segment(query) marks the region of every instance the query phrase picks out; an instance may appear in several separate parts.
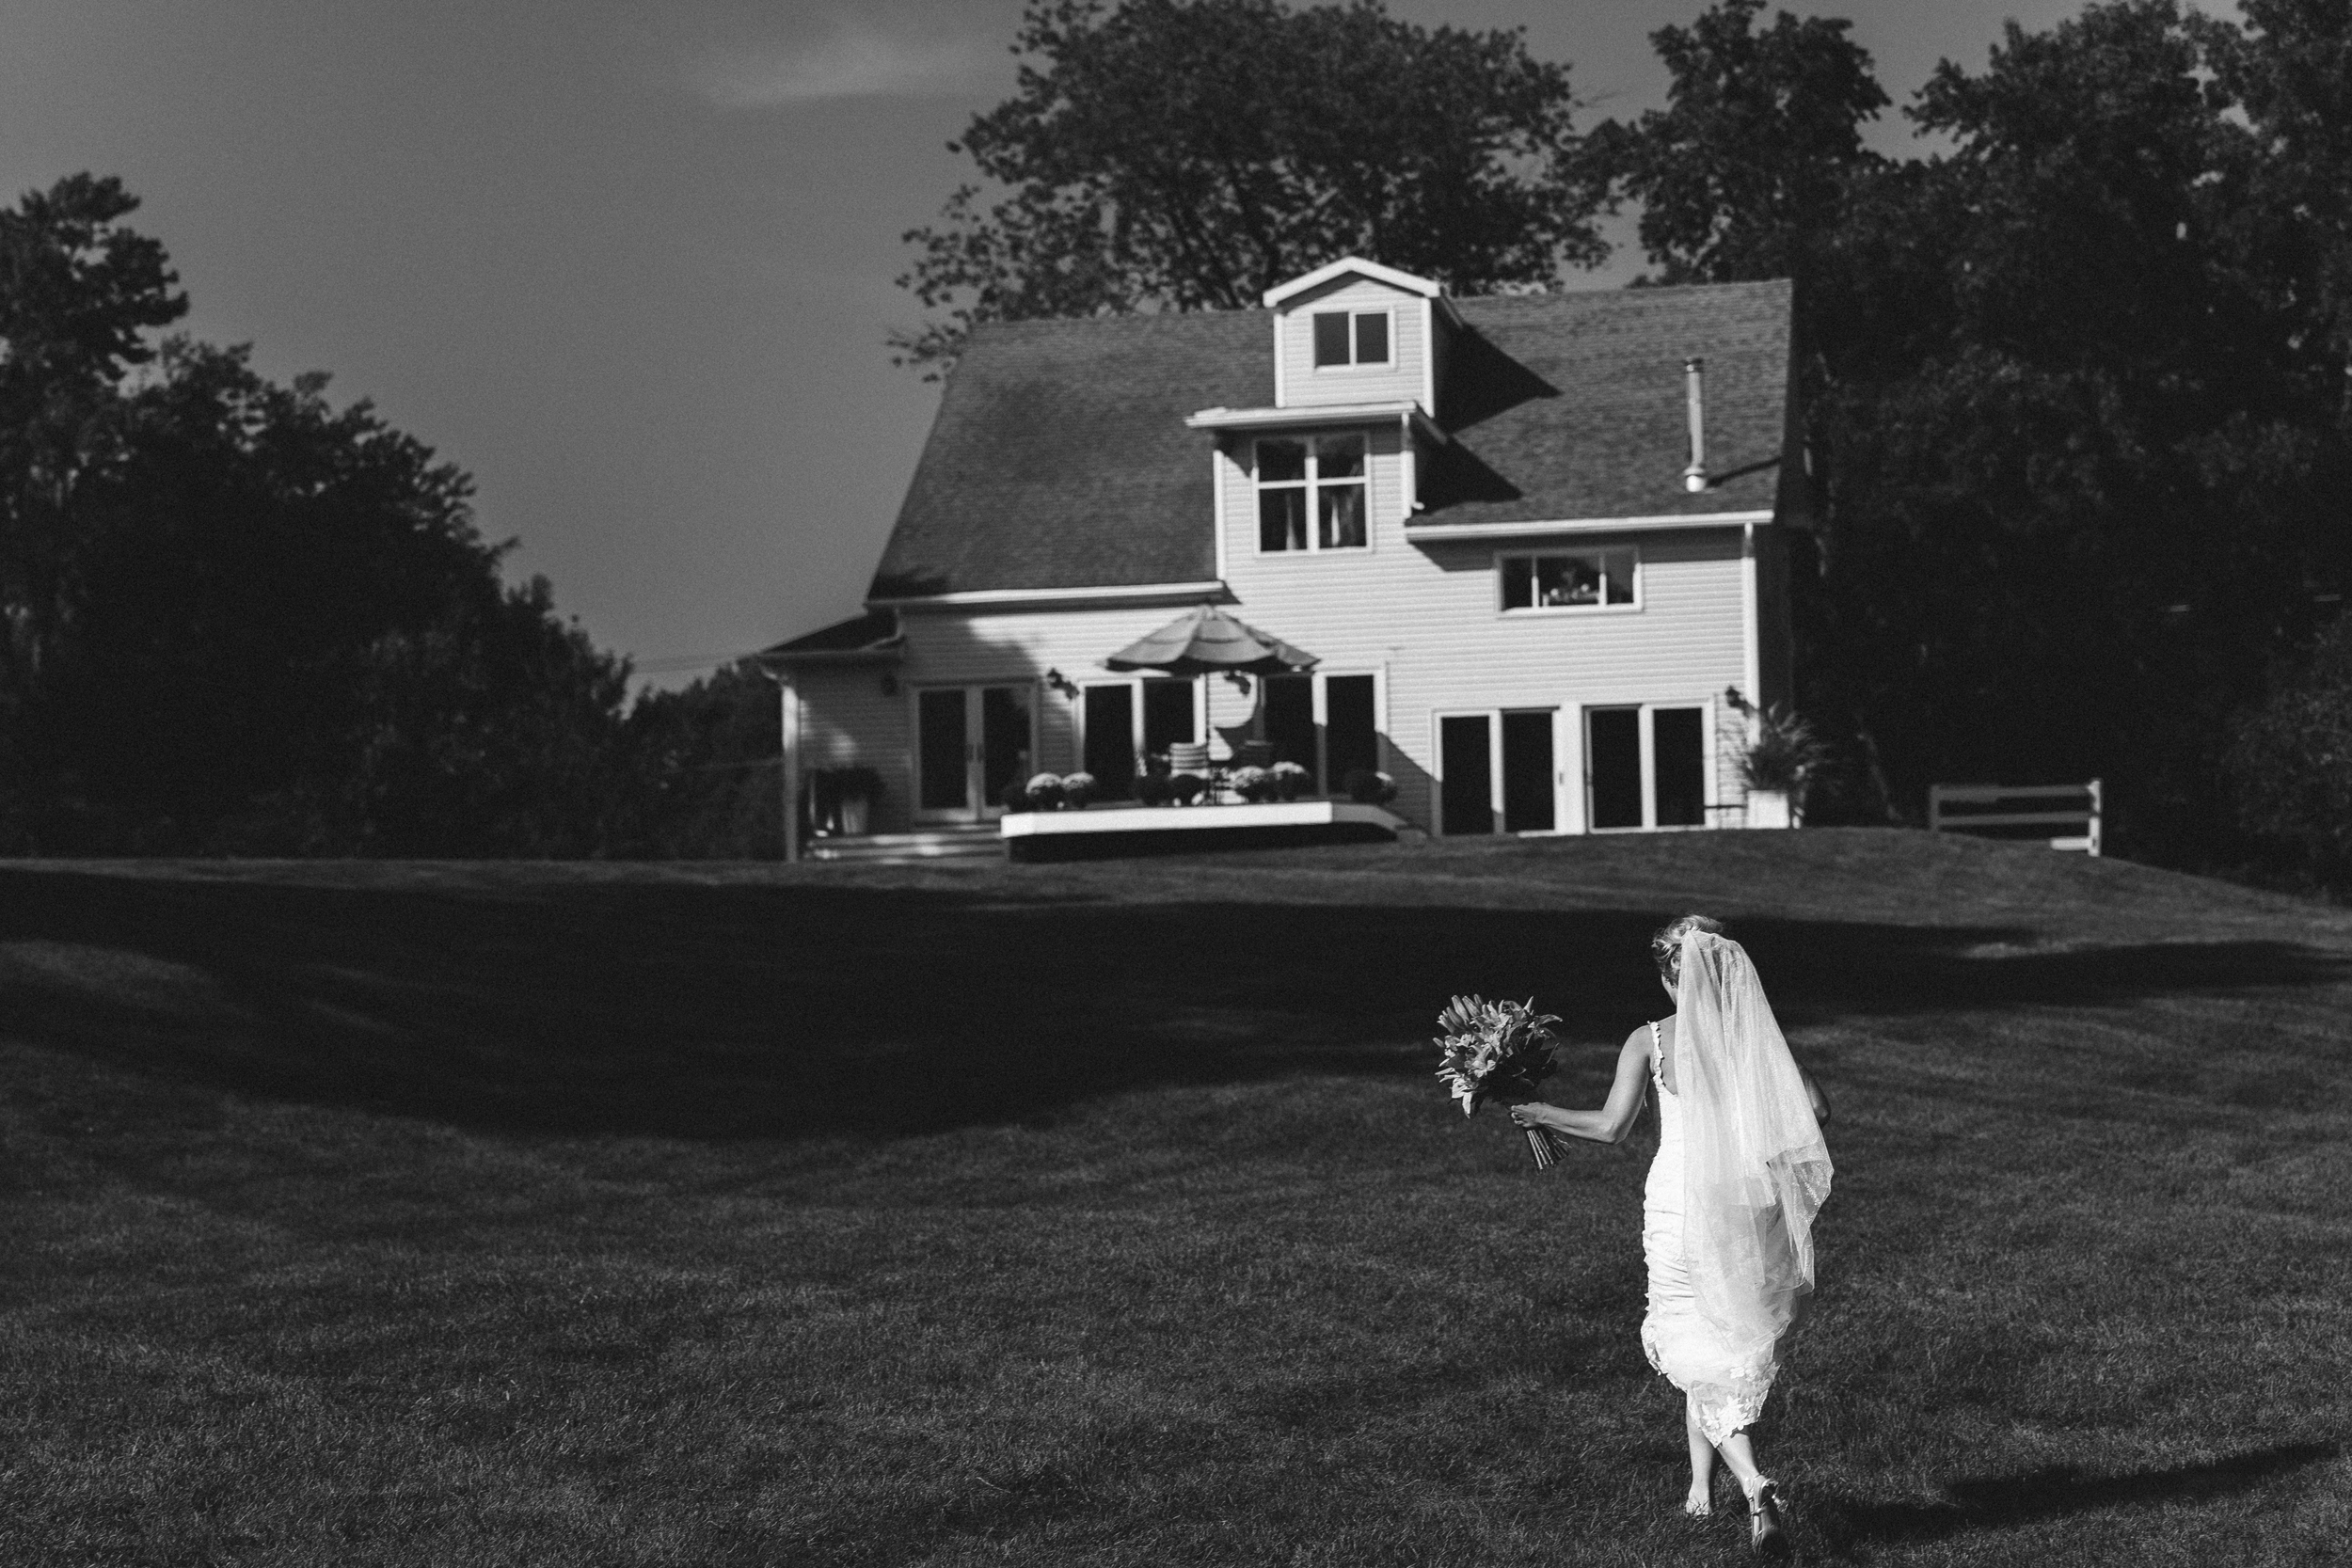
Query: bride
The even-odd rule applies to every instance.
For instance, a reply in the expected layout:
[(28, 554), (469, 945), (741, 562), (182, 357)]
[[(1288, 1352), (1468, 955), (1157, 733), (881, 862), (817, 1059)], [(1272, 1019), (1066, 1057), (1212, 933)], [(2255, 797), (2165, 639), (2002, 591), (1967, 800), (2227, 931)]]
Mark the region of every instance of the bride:
[(1758, 1418), (1779, 1366), (1780, 1347), (1804, 1315), (1814, 1283), (1811, 1223), (1831, 1187), (1832, 1166), (1820, 1126), (1831, 1113), (1815, 1082), (1794, 1062), (1745, 950), (1712, 918), (1689, 914), (1660, 929), (1650, 945), (1676, 1014), (1634, 1031), (1622, 1048), (1614, 1085), (1602, 1109), (1578, 1112), (1531, 1101), (1511, 1107), (1514, 1121), (1597, 1141), (1619, 1142), (1641, 1113), (1646, 1078), (1657, 1084), (1661, 1140), (1645, 1185), (1644, 1240), (1649, 1299), (1640, 1337), (1651, 1364), (1685, 1393), (1692, 1480), (1684, 1512), (1696, 1518), (1710, 1513), (1713, 1462), (1719, 1453), (1748, 1498), (1751, 1545), (1773, 1555), (1787, 1551), (1777, 1488), (1759, 1469), (1747, 1430)]

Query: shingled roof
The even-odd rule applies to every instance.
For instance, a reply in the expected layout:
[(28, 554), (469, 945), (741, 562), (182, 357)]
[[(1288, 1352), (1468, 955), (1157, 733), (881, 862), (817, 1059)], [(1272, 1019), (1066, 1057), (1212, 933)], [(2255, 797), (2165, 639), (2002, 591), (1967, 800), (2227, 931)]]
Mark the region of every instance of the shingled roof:
[[(1203, 407), (1264, 407), (1274, 401), (1269, 311), (1248, 310), (996, 324), (976, 330), (949, 383), (869, 595), (881, 600), (961, 592), (1082, 588), (1206, 581), (1216, 575), (1209, 439), (1183, 420)], [(1771, 282), (1456, 300), (1466, 327), (1439, 393), (1438, 421), (1455, 439), (1427, 466), (1417, 529), (1469, 523), (1651, 516), (1773, 509), (1788, 424), (1790, 286)], [(1711, 488), (1687, 493), (1683, 361), (1706, 359), (1706, 431)]]

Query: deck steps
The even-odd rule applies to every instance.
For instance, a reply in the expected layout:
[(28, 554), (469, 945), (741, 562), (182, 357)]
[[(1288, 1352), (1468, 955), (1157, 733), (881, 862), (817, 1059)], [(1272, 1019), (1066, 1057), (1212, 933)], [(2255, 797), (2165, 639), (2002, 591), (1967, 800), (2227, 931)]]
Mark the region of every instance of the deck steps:
[(803, 846), (803, 856), (807, 860), (873, 863), (911, 863), (940, 859), (1005, 855), (1003, 841), (995, 823), (928, 830), (912, 832), (812, 838)]

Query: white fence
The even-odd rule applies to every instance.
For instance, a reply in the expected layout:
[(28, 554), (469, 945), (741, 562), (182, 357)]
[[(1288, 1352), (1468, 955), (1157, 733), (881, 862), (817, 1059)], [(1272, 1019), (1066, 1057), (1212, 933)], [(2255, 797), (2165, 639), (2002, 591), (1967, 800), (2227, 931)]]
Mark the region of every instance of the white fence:
[[(1935, 832), (2001, 832), (2019, 828), (2069, 826), (2079, 830), (2074, 833), (2049, 837), (2047, 843), (2051, 848), (2084, 851), (2095, 857), (2101, 854), (2102, 783), (2094, 778), (2082, 784), (2019, 786), (1948, 784), (1931, 784), (1929, 805), (1929, 828)], [(2057, 808), (2043, 803), (2052, 801), (2071, 802)]]

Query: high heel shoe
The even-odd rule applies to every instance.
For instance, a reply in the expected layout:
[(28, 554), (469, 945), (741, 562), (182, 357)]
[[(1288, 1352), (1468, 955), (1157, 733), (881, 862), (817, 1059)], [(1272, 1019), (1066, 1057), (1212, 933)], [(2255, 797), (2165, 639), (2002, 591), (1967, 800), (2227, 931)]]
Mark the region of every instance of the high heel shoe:
[(1774, 1558), (1786, 1558), (1789, 1549), (1782, 1517), (1782, 1507), (1775, 1482), (1763, 1478), (1749, 1496), (1751, 1548), (1759, 1555)]

